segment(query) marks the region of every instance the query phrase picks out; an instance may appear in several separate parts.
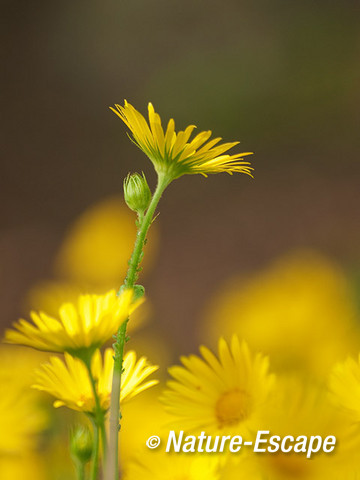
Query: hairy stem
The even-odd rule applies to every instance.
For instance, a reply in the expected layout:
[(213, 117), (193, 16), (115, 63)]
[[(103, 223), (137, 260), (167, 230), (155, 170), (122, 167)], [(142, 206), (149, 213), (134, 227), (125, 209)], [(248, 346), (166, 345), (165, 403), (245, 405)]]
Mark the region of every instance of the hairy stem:
[[(114, 364), (110, 411), (110, 426), (109, 447), (105, 470), (105, 480), (118, 480), (119, 473), (118, 468), (118, 435), (120, 427), (120, 402), (121, 380), (123, 365), (124, 348), (126, 340), (127, 319), (121, 326), (115, 338), (114, 349)], [(144, 246), (149, 228), (153, 220), (156, 208), (163, 192), (170, 182), (169, 178), (159, 176), (157, 186), (147, 211), (143, 218), (139, 220), (139, 224), (133, 252), (129, 262), (129, 268), (123, 286), (126, 288), (132, 288), (136, 283), (139, 271), (139, 265), (142, 259)]]

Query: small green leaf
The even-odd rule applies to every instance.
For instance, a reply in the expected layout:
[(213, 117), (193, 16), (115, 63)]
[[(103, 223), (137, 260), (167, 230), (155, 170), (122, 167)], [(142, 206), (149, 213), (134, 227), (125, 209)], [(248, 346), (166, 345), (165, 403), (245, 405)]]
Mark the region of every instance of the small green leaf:
[(144, 296), (145, 292), (145, 288), (141, 285), (134, 285), (133, 290), (134, 288), (134, 301), (138, 300), (139, 299)]

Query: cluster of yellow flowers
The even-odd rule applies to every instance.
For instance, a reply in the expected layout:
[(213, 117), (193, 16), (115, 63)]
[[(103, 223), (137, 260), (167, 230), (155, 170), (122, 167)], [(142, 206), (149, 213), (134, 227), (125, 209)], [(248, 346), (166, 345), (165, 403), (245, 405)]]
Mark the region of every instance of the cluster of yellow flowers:
[[(54, 318), (44, 313), (31, 313), (33, 324), (23, 319), (14, 324), (15, 330), (10, 329), (5, 332), (5, 342), (29, 346), (39, 350), (65, 354), (65, 362), (57, 357), (53, 357), (37, 371), (37, 379), (34, 387), (48, 392), (57, 398), (54, 406), (66, 405), (70, 408), (95, 415), (96, 407), (91, 378), (95, 380), (97, 393), (103, 413), (108, 411), (111, 390), (112, 370), (112, 349), (105, 350), (103, 362), (99, 349), (108, 341), (139, 303), (133, 301), (133, 291), (127, 289), (118, 297), (114, 290), (104, 295), (80, 295), (77, 304), (69, 303), (63, 304), (59, 310), (58, 318)], [(137, 362), (135, 353), (129, 350), (124, 359), (124, 376), (122, 394), (122, 401), (155, 384), (156, 380), (142, 383), (158, 367), (148, 365), (144, 357)]]
[[(113, 369), (113, 349), (108, 347), (102, 355), (100, 349), (111, 337), (134, 309), (139, 305), (140, 301), (133, 301), (133, 290), (126, 290), (118, 297), (114, 290), (104, 295), (80, 295), (76, 303), (66, 303), (61, 306), (57, 317), (49, 316), (43, 312), (31, 313), (32, 322), (21, 320), (5, 333), (5, 342), (29, 346), (39, 350), (64, 354), (64, 360), (57, 356), (50, 357), (46, 363), (31, 362), (36, 371), (25, 378), (17, 376), (24, 373), (24, 368), (15, 368), (12, 358), (9, 354), (0, 379), (1, 383), (8, 386), (0, 401), (0, 451), (3, 455), (0, 459), (0, 472), (7, 471), (6, 476), (0, 476), (9, 480), (23, 476), (20, 470), (28, 467), (28, 463), (36, 458), (36, 439), (46, 426), (44, 411), (36, 402), (40, 399), (29, 387), (46, 392), (55, 397), (54, 407), (66, 406), (73, 410), (83, 412), (94, 422), (97, 428), (104, 428), (104, 421), (109, 410)], [(135, 351), (128, 351), (125, 355), (123, 363), (124, 370), (120, 401), (122, 403), (159, 382), (147, 379), (158, 367), (150, 364), (144, 356), (137, 360)], [(14, 350), (14, 358), (23, 363), (29, 368), (29, 356), (20, 355)], [(38, 465), (32, 467), (35, 478), (41, 478)], [(102, 433), (102, 444), (106, 444), (106, 435)], [(25, 458), (23, 452), (29, 452)], [(15, 464), (8, 464), (15, 459)]]
[[(160, 398), (170, 416), (166, 418), (159, 416), (159, 421), (163, 421), (163, 429), (157, 428), (165, 445), (169, 428), (179, 431), (184, 430), (187, 434), (198, 435), (202, 432), (212, 436), (239, 435), (254, 443), (258, 430), (273, 432), (283, 438), (288, 435), (325, 438), (330, 435), (335, 436), (338, 444), (333, 455), (318, 454), (309, 460), (304, 453), (253, 454), (245, 451), (238, 455), (214, 453), (185, 453), (147, 452), (138, 448), (138, 456), (128, 463), (125, 478), (131, 480), (138, 478), (165, 480), (183, 478), (194, 480), (209, 478), (213, 480), (251, 479), (260, 480), (289, 480), (293, 478), (304, 480), (332, 479), (337, 480), (358, 478), (360, 467), (358, 452), (360, 445), (360, 433), (359, 416), (360, 362), (352, 359), (336, 364), (321, 384), (293, 373), (275, 375), (269, 371), (269, 359), (261, 354), (252, 354), (244, 341), (240, 342), (237, 336), (233, 336), (229, 344), (223, 338), (219, 339), (217, 356), (204, 346), (200, 348), (201, 357), (194, 355), (181, 358), (183, 366), (170, 367), (169, 372), (173, 378)], [(150, 432), (145, 428), (143, 444)]]
[[(131, 351), (126, 352), (123, 359), (120, 398), (122, 413), (120, 452), (122, 477), (126, 480), (291, 480), (354, 480), (360, 477), (360, 464), (357, 453), (360, 446), (360, 355), (360, 330), (356, 320), (358, 314), (344, 274), (335, 264), (313, 252), (299, 252), (281, 259), (269, 268), (248, 279), (234, 278), (213, 298), (205, 312), (202, 336), (211, 345), (217, 344), (217, 351), (201, 345), (200, 354), (181, 357), (181, 365), (169, 367), (170, 379), (160, 394), (157, 380), (148, 378), (159, 368)], [(115, 253), (117, 245), (108, 248), (104, 232), (109, 227), (111, 237), (123, 236), (128, 240), (131, 220), (124, 214), (119, 228), (107, 205), (83, 216), (65, 241), (57, 260), (59, 276), (67, 279), (64, 283), (38, 288), (30, 297), (43, 307), (30, 313), (31, 321), (21, 319), (5, 332), (5, 342), (34, 348), (40, 352), (25, 353), (19, 346), (11, 354), (7, 345), (0, 348), (0, 383), (8, 386), (0, 398), (0, 477), (9, 480), (25, 476), (19, 465), (27, 469), (27, 478), (46, 479), (46, 468), (36, 454), (43, 433), (49, 422), (45, 414), (43, 391), (55, 398), (53, 405), (84, 413), (100, 429), (102, 447), (106, 442), (107, 419), (112, 391), (114, 350), (105, 345), (142, 303), (133, 288), (124, 288), (119, 295), (113, 290), (101, 294), (79, 295), (85, 284), (101, 290), (115, 282), (130, 252), (119, 260)], [(149, 123), (131, 104), (112, 109), (128, 126), (138, 147), (147, 154), (165, 185), (182, 175), (241, 172), (251, 175), (251, 166), (241, 158), (249, 153), (230, 155), (224, 154), (237, 143), (219, 144), (220, 138), (210, 140), (211, 132), (201, 132), (190, 141), (194, 125), (176, 133), (174, 121), (170, 120), (164, 133), (159, 115), (149, 103)], [(274, 432), (278, 435), (336, 436), (338, 445), (333, 455), (317, 455), (309, 460), (305, 454), (257, 454), (246, 452), (234, 456), (227, 453), (198, 454), (166, 453), (163, 446), (156, 451), (146, 449), (146, 440), (155, 433), (165, 442), (170, 429), (193, 435), (239, 435), (252, 442), (259, 430)], [(94, 440), (92, 480), (96, 478), (97, 447)], [(89, 247), (89, 230), (94, 232), (96, 248)], [(145, 221), (145, 207), (141, 209), (137, 222)], [(139, 176), (131, 188), (142, 189)], [(43, 352), (55, 352), (49, 359)]]

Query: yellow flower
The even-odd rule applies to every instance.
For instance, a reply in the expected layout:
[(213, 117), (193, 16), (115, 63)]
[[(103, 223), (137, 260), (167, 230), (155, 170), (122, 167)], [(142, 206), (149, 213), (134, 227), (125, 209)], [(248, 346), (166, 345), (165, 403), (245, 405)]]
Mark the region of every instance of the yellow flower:
[(360, 354), (357, 361), (349, 357), (344, 363), (339, 363), (334, 367), (329, 380), (329, 388), (333, 402), (344, 411), (353, 422), (360, 423)]
[(252, 460), (250, 455), (245, 456), (239, 461), (235, 461), (230, 457), (226, 463), (222, 464), (219, 470), (220, 475), (219, 480), (265, 480)]
[(359, 328), (355, 321), (356, 317), (356, 308), (352, 300), (351, 291), (342, 271), (335, 263), (318, 253), (306, 250), (293, 252), (282, 257), (263, 270), (255, 274), (248, 279), (236, 278), (229, 282), (209, 305), (204, 324), (204, 334), (211, 340), (220, 334), (227, 335), (235, 333), (244, 338), (256, 349), (269, 355), (274, 368), (284, 371), (295, 369), (323, 379), (335, 362), (340, 361), (348, 355), (356, 352), (360, 341)]
[[(336, 436), (336, 445), (333, 454), (326, 454), (320, 451), (307, 459), (307, 452), (296, 453), (292, 451), (285, 453), (281, 451), (274, 453), (265, 452), (261, 453), (252, 453), (247, 457), (248, 469), (252, 468), (257, 475), (254, 474), (247, 478), (260, 478), (270, 480), (286, 480), (293, 478), (300, 480), (312, 480), (325, 479), (338, 480), (351, 478), (351, 474), (356, 470), (358, 462), (355, 457), (348, 456), (347, 441), (350, 431), (349, 424), (344, 421), (344, 417), (335, 410), (329, 401), (325, 391), (317, 386), (310, 384), (303, 384), (294, 378), (284, 378), (277, 381), (276, 391), (268, 404), (267, 409), (262, 412), (261, 424), (261, 430), (271, 432), (262, 436), (268, 440), (270, 436), (278, 436), (282, 439), (289, 435), (294, 437), (305, 436), (310, 439), (311, 436), (320, 436), (323, 440), (328, 436)], [(223, 477), (225, 479), (236, 478), (235, 471), (241, 471), (242, 464), (234, 465), (229, 464), (228, 469), (234, 473)], [(267, 448), (268, 444), (263, 444), (260, 448)]]
[(175, 366), (170, 368), (169, 372), (175, 381), (168, 381), (168, 389), (163, 395), (162, 400), (165, 404), (168, 412), (178, 417), (178, 422), (182, 430), (196, 431), (203, 430), (208, 434), (220, 434), (232, 433), (246, 436), (257, 422), (258, 416), (266, 401), (274, 383), (274, 376), (268, 373), (269, 364), (268, 359), (260, 354), (253, 356), (245, 342), (240, 343), (237, 337), (233, 335), (230, 348), (223, 338), (219, 339), (219, 360), (207, 347), (199, 347), (203, 358), (194, 355), (180, 358), (184, 367)]
[(217, 463), (210, 458), (203, 457), (205, 456), (184, 454), (174, 454), (157, 451), (146, 452), (125, 466), (124, 473), (124, 480), (214, 480), (218, 480)]
[[(44, 281), (33, 286), (28, 293), (26, 301), (26, 310), (45, 311), (50, 317), (57, 317), (60, 307), (65, 303), (72, 303), (76, 304), (80, 295), (85, 291), (91, 291), (92, 293), (100, 296), (104, 295), (108, 292), (108, 288), (93, 287), (89, 290), (89, 288), (81, 288), (78, 284), (55, 281)], [(135, 311), (131, 312), (131, 321), (128, 325), (127, 332), (132, 333), (137, 330), (146, 323), (151, 315), (151, 306), (148, 300), (140, 305)]]
[[(0, 400), (0, 459), (7, 455), (13, 455), (24, 454), (33, 449), (37, 444), (36, 440), (38, 435), (46, 428), (48, 419), (45, 411), (39, 408), (39, 394), (30, 389), (31, 381), (31, 375), (34, 367), (39, 365), (41, 354), (35, 352), (31, 352), (27, 349), (6, 347), (2, 345), (0, 349), (0, 387), (1, 391)], [(0, 479), (8, 477), (0, 475)]]
[(160, 385), (148, 390), (131, 401), (122, 406), (122, 411), (121, 432), (122, 440), (119, 444), (119, 453), (121, 456), (121, 464), (125, 463), (136, 454), (142, 455), (147, 452), (146, 442), (148, 438), (156, 433), (164, 444), (169, 432), (169, 421), (171, 417), (164, 409), (158, 398)]
[(59, 308), (59, 318), (55, 319), (42, 312), (31, 312), (33, 324), (22, 319), (14, 324), (15, 330), (6, 330), (5, 341), (9, 343), (18, 344), (32, 347), (40, 350), (58, 352), (68, 352), (76, 356), (84, 357), (105, 343), (117, 330), (121, 324), (128, 316), (138, 303), (132, 304), (133, 292), (130, 290), (124, 291), (118, 298), (114, 290), (104, 295), (83, 295), (79, 296), (77, 304), (65, 303)]
[[(6, 385), (7, 389), (17, 390), (19, 392), (26, 392), (31, 393), (30, 386), (31, 386), (33, 380), (31, 376), (34, 370), (43, 362), (47, 360), (48, 356), (46, 353), (33, 350), (23, 347), (16, 347), (12, 345), (8, 345), (0, 344), (0, 383)], [(38, 397), (39, 395), (35, 392), (31, 392), (34, 394)]]
[(42, 431), (46, 425), (46, 415), (37, 407), (34, 396), (30, 390), (30, 392), (22, 390), (14, 389), (8, 384), (1, 384), (2, 393), (0, 396), (0, 454), (7, 454), (29, 450), (34, 446), (36, 435)]
[[(36, 383), (32, 386), (39, 390), (45, 391), (58, 399), (54, 403), (54, 407), (66, 406), (71, 409), (88, 413), (95, 413), (95, 402), (87, 368), (82, 361), (65, 353), (65, 362), (57, 357), (51, 357), (48, 363), (41, 366), (36, 372)], [(124, 356), (124, 372), (122, 377), (121, 402), (128, 400), (144, 390), (158, 383), (156, 379), (143, 383), (146, 378), (159, 368), (148, 363), (146, 357), (141, 357), (137, 362), (135, 352), (131, 351)], [(94, 377), (101, 407), (105, 413), (109, 408), (112, 383), (113, 363), (113, 349), (109, 348), (105, 350), (103, 362), (99, 349), (92, 357), (91, 370)]]
[(212, 132), (208, 131), (201, 132), (190, 141), (189, 140), (195, 126), (190, 124), (184, 131), (175, 132), (175, 124), (172, 118), (169, 122), (165, 133), (162, 127), (160, 116), (155, 112), (152, 103), (148, 104), (149, 125), (141, 113), (136, 110), (132, 105), (125, 101), (124, 106), (116, 105), (111, 110), (122, 119), (133, 134), (134, 143), (147, 155), (152, 162), (158, 174), (167, 174), (171, 180), (186, 174), (201, 174), (205, 176), (209, 174), (224, 172), (231, 174), (235, 172), (244, 173), (251, 176), (252, 169), (249, 162), (242, 161), (242, 157), (252, 154), (248, 152), (231, 155), (225, 153), (240, 142), (225, 143), (218, 145), (222, 138), (210, 139)]
[(22, 453), (18, 455), (12, 455), (0, 456), (0, 478), (3, 480), (18, 480), (22, 478), (28, 480), (46, 480), (49, 478), (46, 471), (46, 461), (44, 461), (44, 455), (34, 454), (26, 454)]
[[(88, 208), (70, 225), (57, 255), (55, 265), (55, 273), (61, 280), (76, 284), (82, 288), (87, 287), (85, 291), (96, 291), (100, 289), (108, 290), (118, 283), (120, 279), (124, 278), (128, 267), (128, 260), (132, 252), (134, 240), (136, 236), (136, 229), (133, 214), (119, 197), (109, 197)], [(156, 250), (158, 236), (156, 226), (152, 226), (150, 233), (151, 241), (149, 240), (144, 260), (147, 270), (154, 257)]]

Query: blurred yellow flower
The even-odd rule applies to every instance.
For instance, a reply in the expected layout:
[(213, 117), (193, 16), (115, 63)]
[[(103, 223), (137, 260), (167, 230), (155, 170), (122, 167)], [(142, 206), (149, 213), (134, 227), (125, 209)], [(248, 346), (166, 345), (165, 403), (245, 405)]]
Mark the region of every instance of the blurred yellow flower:
[(247, 435), (257, 422), (258, 417), (261, 410), (266, 402), (274, 384), (274, 376), (268, 373), (269, 363), (268, 358), (258, 354), (253, 356), (245, 342), (240, 343), (238, 337), (233, 335), (230, 346), (221, 338), (218, 345), (219, 359), (206, 347), (199, 347), (203, 358), (194, 355), (180, 358), (185, 367), (175, 366), (170, 368), (169, 373), (176, 381), (168, 381), (168, 390), (163, 393), (162, 400), (166, 406), (167, 411), (177, 417), (182, 430), (196, 431), (203, 430), (208, 434), (214, 433)]
[(36, 435), (43, 431), (46, 425), (46, 416), (36, 404), (35, 398), (32, 392), (22, 391), (12, 388), (11, 384), (2, 385), (2, 393), (0, 397), (0, 455), (15, 453), (19, 453), (33, 448), (36, 443), (35, 439)]
[[(349, 457), (346, 452), (347, 444), (346, 440), (351, 430), (349, 423), (344, 422), (344, 417), (337, 412), (328, 400), (325, 390), (310, 384), (302, 385), (296, 377), (278, 380), (276, 392), (269, 403), (267, 409), (262, 411), (261, 430), (269, 431), (271, 435), (277, 435), (282, 438), (289, 435), (295, 438), (299, 436), (320, 436), (323, 440), (328, 436), (335, 436), (337, 443), (333, 454), (316, 453), (307, 459), (307, 452), (297, 453), (284, 453), (280, 451), (273, 453), (250, 454), (247, 460), (255, 473), (249, 478), (260, 478), (270, 480), (287, 480), (295, 478), (299, 480), (311, 480), (326, 479), (337, 480), (348, 478), (356, 471), (358, 462), (353, 458)], [(242, 470), (240, 465), (228, 465), (228, 470), (234, 472)], [(223, 479), (225, 480), (238, 477), (230, 474)]]
[[(32, 370), (39, 365), (43, 355), (21, 348), (9, 347), (1, 345), (0, 352), (0, 383), (1, 387), (0, 404), (0, 460), (5, 456), (23, 454), (32, 450), (36, 447), (38, 435), (46, 428), (48, 420), (45, 411), (40, 409), (39, 402), (39, 393), (30, 390)], [(0, 474), (0, 478), (8, 478), (1, 476)]]
[(16, 330), (7, 330), (5, 334), (5, 342), (29, 346), (40, 350), (58, 352), (68, 352), (76, 356), (84, 357), (105, 343), (117, 330), (121, 324), (128, 316), (138, 303), (132, 304), (133, 290), (126, 290), (118, 297), (114, 290), (104, 295), (81, 295), (78, 299), (77, 304), (65, 303), (59, 308), (59, 319), (52, 318), (43, 312), (31, 312), (32, 323), (21, 319), (13, 325)]
[[(89, 208), (76, 219), (69, 229), (58, 253), (55, 264), (55, 272), (60, 278), (80, 287), (96, 291), (97, 287), (108, 290), (116, 285), (120, 285), (127, 271), (128, 263), (136, 236), (136, 229), (134, 215), (118, 197), (113, 197), (102, 201)], [(151, 240), (148, 245), (144, 261), (146, 267), (153, 257), (157, 242), (157, 232), (155, 226), (150, 231)]]
[(0, 384), (5, 385), (7, 389), (11, 389), (20, 392), (27, 391), (34, 394), (30, 389), (33, 380), (32, 375), (35, 369), (49, 357), (44, 352), (40, 352), (23, 347), (19, 347), (11, 345), (0, 344)]
[(158, 398), (160, 385), (153, 388), (146, 390), (143, 394), (136, 397), (130, 402), (126, 402), (122, 407), (122, 411), (121, 432), (119, 446), (119, 451), (121, 458), (121, 463), (125, 464), (134, 454), (138, 455), (142, 455), (147, 452), (146, 442), (148, 438), (156, 433), (165, 443), (169, 430), (169, 421), (171, 417), (164, 409)]
[(10, 455), (6, 456), (0, 455), (0, 478), (3, 480), (18, 480), (22, 479), (31, 480), (48, 480), (49, 477), (47, 476), (43, 458), (39, 455), (33, 454), (22, 454), (20, 455)]
[(344, 363), (339, 363), (334, 367), (329, 379), (329, 388), (333, 402), (339, 407), (348, 415), (352, 422), (360, 423), (360, 354), (357, 361), (349, 357)]
[[(85, 291), (90, 291), (94, 294), (101, 296), (107, 293), (109, 290), (101, 287), (95, 287), (90, 290), (77, 284), (57, 281), (46, 281), (38, 284), (31, 288), (27, 296), (25, 304), (26, 311), (31, 310), (46, 312), (50, 317), (56, 317), (62, 304), (67, 303), (71, 303), (76, 304), (80, 295)], [(128, 325), (127, 331), (131, 333), (138, 329), (146, 323), (151, 315), (152, 308), (148, 299), (137, 308), (131, 312), (131, 320)]]
[(332, 365), (358, 349), (360, 342), (359, 328), (355, 321), (356, 312), (344, 274), (334, 263), (321, 255), (310, 251), (300, 251), (284, 256), (266, 269), (247, 280), (235, 279), (228, 283), (209, 305), (204, 320), (204, 334), (210, 340), (221, 334), (230, 335), (235, 332), (245, 339), (256, 349), (270, 355), (273, 367), (283, 371), (295, 369), (321, 377), (327, 374)]
[(212, 132), (208, 131), (201, 132), (189, 142), (190, 137), (195, 127), (194, 125), (190, 125), (183, 131), (176, 133), (174, 120), (170, 119), (165, 134), (161, 124), (161, 118), (154, 110), (153, 104), (149, 103), (148, 107), (149, 125), (141, 113), (125, 100), (124, 106), (118, 105), (114, 108), (110, 107), (113, 112), (120, 117), (133, 134), (134, 143), (149, 157), (158, 173), (165, 173), (173, 179), (177, 178), (185, 174), (201, 174), (205, 176), (215, 173), (226, 172), (231, 174), (234, 172), (245, 173), (251, 176), (252, 169), (249, 162), (242, 161), (242, 157), (250, 155), (250, 152), (229, 155), (224, 153), (240, 142), (225, 143), (218, 145), (222, 138), (210, 139)]
[(233, 461), (233, 459), (229, 457), (226, 463), (220, 464), (219, 473), (219, 480), (264, 480), (267, 478), (262, 476), (258, 469), (251, 460), (251, 456), (247, 455), (248, 456), (240, 458), (240, 461)]
[(179, 454), (174, 454), (157, 451), (151, 451), (142, 455), (125, 465), (124, 472), (124, 480), (214, 480), (218, 480), (217, 465), (211, 458), (197, 455)]
[[(94, 413), (96, 408), (88, 371), (83, 362), (65, 353), (65, 363), (59, 357), (51, 357), (48, 363), (41, 366), (36, 372), (36, 382), (32, 387), (47, 392), (58, 399), (54, 402), (54, 407), (66, 406), (71, 409), (88, 413)], [(122, 377), (121, 402), (128, 400), (148, 388), (158, 383), (156, 380), (143, 381), (159, 368), (148, 363), (146, 357), (141, 357), (137, 362), (135, 352), (131, 351), (124, 356), (124, 372)], [(109, 348), (105, 350), (103, 361), (100, 351), (96, 350), (91, 362), (91, 370), (95, 381), (101, 407), (105, 413), (109, 407), (112, 382), (113, 364), (113, 349)]]

